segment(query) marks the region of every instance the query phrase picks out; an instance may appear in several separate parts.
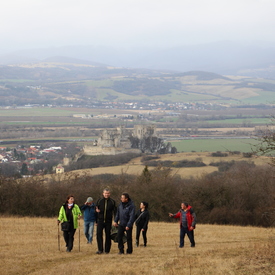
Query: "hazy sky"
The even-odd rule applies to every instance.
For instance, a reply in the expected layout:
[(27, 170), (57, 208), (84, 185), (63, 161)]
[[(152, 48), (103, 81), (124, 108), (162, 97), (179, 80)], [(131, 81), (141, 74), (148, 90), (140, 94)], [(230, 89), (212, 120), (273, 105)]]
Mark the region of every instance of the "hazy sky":
[(72, 45), (99, 45), (116, 46), (125, 45), (130, 46), (134, 45), (143, 46), (172, 46), (229, 40), (239, 41), (244, 40), (259, 40), (275, 42), (275, 18), (274, 14), (275, 6), (275, 0), (76, 0), (9, 0), (1, 2), (0, 17), (0, 35), (1, 39), (0, 48), (1, 52), (15, 49)]

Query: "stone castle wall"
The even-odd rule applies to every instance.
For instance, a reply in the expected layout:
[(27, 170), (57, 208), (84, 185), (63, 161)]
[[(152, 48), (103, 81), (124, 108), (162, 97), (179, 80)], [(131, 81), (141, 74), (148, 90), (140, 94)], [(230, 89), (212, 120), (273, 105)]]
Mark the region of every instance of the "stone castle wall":
[(83, 150), (83, 154), (88, 155), (114, 155), (132, 152), (135, 153), (141, 153), (140, 149), (131, 149), (131, 143), (129, 139), (130, 136), (136, 137), (140, 139), (140, 140), (147, 137), (152, 136), (157, 136), (156, 131), (156, 125), (135, 125), (133, 130), (128, 130), (123, 127), (118, 127), (114, 129), (104, 129), (101, 133), (96, 143), (96, 146), (84, 146)]
[(133, 132), (133, 136), (138, 138), (141, 139), (145, 138), (146, 137), (153, 136), (157, 136), (156, 131), (156, 126), (154, 125), (135, 125), (134, 128)]

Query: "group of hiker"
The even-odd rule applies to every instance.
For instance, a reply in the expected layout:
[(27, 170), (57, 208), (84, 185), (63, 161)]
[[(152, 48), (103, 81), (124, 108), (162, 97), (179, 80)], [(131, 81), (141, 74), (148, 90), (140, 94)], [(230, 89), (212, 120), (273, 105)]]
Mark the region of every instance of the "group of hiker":
[[(98, 249), (95, 254), (108, 254), (111, 248), (112, 240), (118, 243), (118, 254), (132, 254), (133, 250), (133, 244), (132, 235), (134, 224), (136, 227), (136, 236), (135, 243), (138, 248), (140, 236), (142, 232), (143, 246), (147, 247), (147, 234), (149, 218), (148, 203), (144, 201), (140, 203), (139, 209), (136, 213), (134, 203), (128, 193), (122, 193), (120, 199), (121, 201), (117, 208), (115, 200), (111, 198), (110, 189), (103, 189), (102, 197), (95, 204), (92, 197), (88, 197), (85, 203), (79, 207), (74, 201), (74, 195), (68, 195), (65, 203), (60, 208), (57, 225), (61, 224), (63, 235), (66, 245), (66, 252), (72, 252), (75, 232), (79, 225), (79, 220), (83, 210), (84, 218), (84, 234), (87, 240), (87, 244), (92, 244), (94, 228), (96, 224), (96, 237)], [(196, 216), (191, 206), (187, 202), (181, 203), (181, 209), (175, 214), (169, 213), (169, 217), (180, 218), (180, 248), (184, 247), (184, 239), (186, 233), (191, 243), (191, 247), (195, 247), (194, 235), (194, 231), (196, 223)], [(105, 245), (103, 241), (103, 230), (105, 234)], [(124, 249), (124, 243), (128, 243), (126, 251)]]

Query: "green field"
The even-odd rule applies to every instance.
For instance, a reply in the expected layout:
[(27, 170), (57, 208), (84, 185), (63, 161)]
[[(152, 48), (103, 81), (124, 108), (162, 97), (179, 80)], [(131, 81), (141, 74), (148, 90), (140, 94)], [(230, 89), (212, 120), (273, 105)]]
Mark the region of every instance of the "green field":
[(39, 107), (35, 108), (28, 108), (8, 109), (0, 109), (0, 116), (15, 116), (13, 117), (20, 116), (24, 116), (28, 117), (35, 116), (71, 116), (75, 113), (77, 113), (73, 110), (64, 109), (56, 108), (52, 108), (46, 107), (44, 108)]
[(190, 152), (194, 151), (198, 152), (202, 152), (209, 151), (207, 152), (226, 151), (233, 151), (248, 152), (252, 151), (254, 145), (258, 143), (259, 142), (253, 139), (189, 139), (191, 140), (170, 141), (172, 145), (176, 147), (179, 153), (180, 152)]
[(100, 122), (89, 120), (85, 120), (81, 121), (72, 121), (68, 122), (62, 121), (14, 121), (4, 122), (0, 122), (0, 126), (1, 124), (10, 125), (18, 125), (35, 126), (49, 126), (60, 125), (60, 126), (64, 125), (68, 126), (73, 125), (86, 125), (97, 124)]
[(34, 80), (26, 79), (0, 79), (0, 83), (12, 82), (16, 83), (20, 83), (23, 82), (21, 83), (28, 82), (34, 82)]
[(271, 91), (260, 91), (256, 93), (258, 93), (258, 96), (250, 97), (251, 98), (242, 99), (243, 104), (244, 103), (251, 104), (274, 104), (275, 102), (275, 98), (274, 100), (275, 94), (275, 93)]
[(60, 108), (40, 107), (35, 107), (31, 108), (27, 108), (5, 109), (0, 109), (0, 117), (5, 117), (3, 116), (12, 117), (38, 117), (36, 116), (45, 117), (69, 117), (74, 115), (75, 114), (84, 114), (97, 115), (102, 113), (102, 110), (98, 109), (78, 108)]
[(247, 124), (249, 123), (254, 125), (263, 124), (269, 124), (271, 123), (271, 119), (269, 118), (255, 118), (251, 117), (253, 118), (244, 118), (246, 119), (239, 118), (233, 119), (215, 120), (207, 120), (206, 122), (210, 124), (236, 124), (238, 125)]

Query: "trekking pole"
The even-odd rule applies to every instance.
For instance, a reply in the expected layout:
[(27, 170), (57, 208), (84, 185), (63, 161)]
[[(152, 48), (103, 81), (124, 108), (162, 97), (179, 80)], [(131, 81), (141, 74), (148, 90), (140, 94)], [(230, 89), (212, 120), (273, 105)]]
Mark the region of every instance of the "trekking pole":
[(59, 224), (57, 224), (58, 230), (58, 249), (60, 252), (60, 239), (59, 228)]
[(80, 220), (78, 220), (78, 227), (79, 231), (78, 229), (79, 233), (79, 239), (78, 237), (79, 241), (79, 253), (80, 251)]

